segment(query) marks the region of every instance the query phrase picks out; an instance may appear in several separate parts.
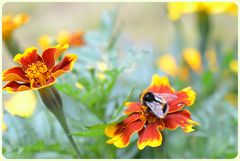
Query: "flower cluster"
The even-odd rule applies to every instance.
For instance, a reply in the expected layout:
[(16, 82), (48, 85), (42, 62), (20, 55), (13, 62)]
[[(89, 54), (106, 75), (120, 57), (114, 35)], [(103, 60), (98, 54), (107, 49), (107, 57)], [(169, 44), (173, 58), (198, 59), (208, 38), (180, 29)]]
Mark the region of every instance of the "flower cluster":
[[(127, 118), (121, 122), (117, 124), (112, 124), (106, 127), (105, 132), (106, 135), (111, 138), (106, 142), (109, 144), (114, 144), (116, 147), (121, 148), (127, 147), (130, 141), (130, 137), (137, 131), (139, 137), (137, 143), (138, 148), (141, 150), (147, 146), (156, 147), (162, 145), (162, 136), (160, 131), (167, 129), (174, 130), (178, 127), (182, 128), (184, 132), (190, 132), (194, 131), (193, 126), (200, 124), (192, 120), (190, 112), (187, 110), (182, 110), (183, 107), (192, 105), (194, 103), (196, 95), (194, 91), (189, 87), (185, 88), (180, 91), (176, 91), (170, 86), (169, 81), (167, 77), (160, 77), (157, 75), (153, 75), (151, 84), (141, 95), (140, 102), (126, 102), (127, 109), (125, 111)], [(143, 104), (142, 101), (144, 94), (149, 92), (160, 94), (169, 94), (174, 95), (174, 99), (167, 102), (169, 107), (168, 112), (164, 118), (160, 118), (155, 115), (149, 108), (149, 107)]]

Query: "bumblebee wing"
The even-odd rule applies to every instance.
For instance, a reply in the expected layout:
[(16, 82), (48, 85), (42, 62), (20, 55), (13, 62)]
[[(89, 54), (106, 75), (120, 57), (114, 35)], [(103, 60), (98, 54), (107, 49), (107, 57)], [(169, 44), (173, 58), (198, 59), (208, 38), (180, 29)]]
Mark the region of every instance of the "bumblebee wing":
[(159, 100), (161, 102), (163, 102), (162, 98), (164, 98), (167, 102), (168, 103), (178, 98), (177, 97), (177, 96), (173, 94), (167, 93), (154, 93), (155, 98)]
[(147, 105), (155, 115), (159, 118), (164, 118), (165, 115), (164, 114), (162, 110), (162, 105), (160, 103), (153, 101), (151, 102), (146, 102)]

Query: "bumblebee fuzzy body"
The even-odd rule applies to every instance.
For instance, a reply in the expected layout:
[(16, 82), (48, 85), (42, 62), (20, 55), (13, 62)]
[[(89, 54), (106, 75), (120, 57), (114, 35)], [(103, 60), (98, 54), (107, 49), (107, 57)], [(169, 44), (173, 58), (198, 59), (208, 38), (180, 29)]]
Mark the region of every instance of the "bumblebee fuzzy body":
[(171, 94), (163, 93), (157, 93), (147, 92), (141, 96), (140, 100), (142, 104), (150, 109), (156, 117), (160, 118), (164, 118), (167, 114), (169, 109), (169, 107), (168, 103), (176, 98), (176, 96)]

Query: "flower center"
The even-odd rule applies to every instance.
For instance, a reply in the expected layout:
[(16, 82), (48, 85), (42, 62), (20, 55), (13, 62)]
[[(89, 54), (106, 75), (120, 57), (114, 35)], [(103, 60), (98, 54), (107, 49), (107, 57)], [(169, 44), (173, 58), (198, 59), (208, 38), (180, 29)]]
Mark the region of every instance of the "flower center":
[(47, 67), (43, 62), (39, 61), (35, 62), (37, 63), (33, 63), (27, 66), (29, 67), (25, 70), (25, 72), (27, 77), (28, 77), (31, 84), (35, 82), (36, 83), (38, 84), (36, 85), (41, 85), (41, 86), (46, 84), (47, 81), (50, 77), (50, 73)]

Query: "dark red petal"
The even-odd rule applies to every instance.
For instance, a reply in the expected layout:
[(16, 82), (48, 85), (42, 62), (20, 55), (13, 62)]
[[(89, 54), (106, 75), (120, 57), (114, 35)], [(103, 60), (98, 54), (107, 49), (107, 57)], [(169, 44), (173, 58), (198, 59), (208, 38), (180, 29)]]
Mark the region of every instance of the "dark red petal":
[(191, 115), (189, 111), (185, 110), (181, 111), (179, 111), (174, 113), (168, 114), (163, 120), (165, 128), (167, 128), (171, 130), (175, 130), (178, 126), (182, 128), (185, 132), (191, 132), (195, 130), (192, 128), (194, 125), (198, 125), (200, 124), (192, 120), (191, 119)]
[(3, 77), (2, 80), (5, 81), (16, 81), (25, 82), (29, 82), (29, 79), (25, 76), (25, 72), (23, 71), (21, 67), (15, 67), (11, 68), (7, 70), (6, 69), (3, 73)]
[(77, 59), (77, 56), (74, 54), (70, 54), (66, 55), (62, 61), (53, 68), (51, 72), (54, 77), (56, 78), (66, 72), (70, 71), (73, 67), (74, 64)]
[(18, 54), (14, 57), (14, 61), (15, 61), (22, 65), (22, 66), (25, 70), (28, 66), (29, 65), (38, 61), (42, 61), (42, 58), (38, 55), (37, 50), (36, 48), (32, 47), (31, 48), (27, 48), (24, 52), (23, 54)]
[(56, 59), (68, 48), (68, 45), (67, 44), (63, 45), (63, 46), (59, 44), (59, 45), (49, 48), (45, 50), (44, 51), (42, 55), (43, 60), (46, 65), (48, 68), (49, 69), (53, 68), (55, 64)]
[(28, 83), (20, 83), (13, 81), (12, 81), (8, 83), (3, 87), (3, 90), (7, 90), (6, 91), (14, 93), (14, 92), (18, 92), (32, 89), (30, 88), (30, 84)]

